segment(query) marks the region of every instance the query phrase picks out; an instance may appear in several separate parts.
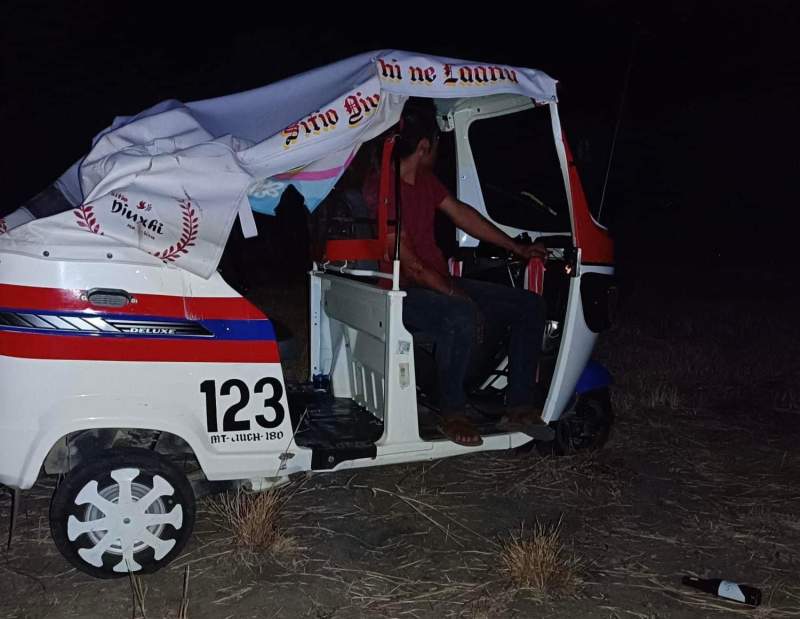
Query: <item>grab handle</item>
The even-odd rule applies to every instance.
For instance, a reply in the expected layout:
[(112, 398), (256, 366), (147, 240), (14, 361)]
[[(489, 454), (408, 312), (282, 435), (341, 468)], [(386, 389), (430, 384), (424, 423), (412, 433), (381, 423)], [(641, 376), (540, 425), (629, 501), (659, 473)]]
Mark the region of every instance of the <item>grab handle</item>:
[(111, 307), (116, 308), (123, 307), (133, 302), (133, 297), (127, 291), (119, 289), (95, 288), (88, 291), (86, 296), (90, 304), (99, 307)]

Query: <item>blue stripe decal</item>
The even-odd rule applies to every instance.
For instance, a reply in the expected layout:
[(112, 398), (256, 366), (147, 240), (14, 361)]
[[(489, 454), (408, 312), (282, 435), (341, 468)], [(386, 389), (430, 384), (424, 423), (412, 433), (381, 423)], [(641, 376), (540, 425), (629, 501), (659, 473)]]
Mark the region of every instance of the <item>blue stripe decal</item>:
[(204, 320), (197, 322), (213, 333), (216, 339), (237, 340), (275, 340), (276, 338), (272, 323), (267, 319), (261, 319), (257, 320)]
[[(7, 331), (53, 335), (66, 335), (96, 337), (128, 337), (162, 339), (197, 339), (259, 341), (274, 341), (276, 337), (273, 325), (268, 319), (236, 320), (219, 319), (209, 320), (191, 320), (153, 316), (110, 314), (79, 312), (55, 312), (51, 311), (10, 309), (0, 308), (0, 331)], [(163, 332), (170, 329), (174, 332)]]

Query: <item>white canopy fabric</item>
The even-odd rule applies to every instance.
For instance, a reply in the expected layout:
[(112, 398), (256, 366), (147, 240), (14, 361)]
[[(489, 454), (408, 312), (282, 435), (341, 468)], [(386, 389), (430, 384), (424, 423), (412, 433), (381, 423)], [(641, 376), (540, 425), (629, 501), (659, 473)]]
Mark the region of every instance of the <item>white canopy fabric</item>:
[(13, 213), (0, 223), (0, 249), (41, 254), (41, 244), (76, 244), (83, 237), (74, 230), (103, 235), (206, 278), (214, 272), (237, 213), (247, 236), (256, 234), (251, 210), (272, 214), (285, 188), (291, 184), (303, 195), (307, 208), (313, 210), (332, 188), (361, 144), (394, 126), (408, 97), (461, 98), (506, 93), (521, 94), (543, 104), (556, 102), (555, 80), (536, 70), (437, 57), (392, 50), (365, 53), (255, 90), (197, 102), (165, 101), (133, 117), (121, 117), (95, 139), (88, 156), (68, 170), (56, 183), (74, 209), (33, 222), (23, 213)]

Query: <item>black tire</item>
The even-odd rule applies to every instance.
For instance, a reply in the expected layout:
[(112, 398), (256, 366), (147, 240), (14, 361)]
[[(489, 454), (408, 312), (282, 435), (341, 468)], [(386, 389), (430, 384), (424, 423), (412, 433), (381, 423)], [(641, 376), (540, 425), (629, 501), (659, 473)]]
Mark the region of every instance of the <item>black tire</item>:
[(608, 440), (613, 422), (613, 413), (610, 395), (608, 388), (603, 388), (579, 395), (573, 410), (551, 425), (555, 432), (554, 440), (546, 443), (540, 442), (536, 443), (537, 450), (544, 455), (567, 455), (585, 451), (591, 451), (601, 448)]
[[(195, 499), (193, 491), (184, 474), (169, 461), (154, 452), (141, 449), (125, 448), (104, 452), (76, 466), (56, 489), (50, 507), (50, 528), (55, 545), (68, 561), (83, 572), (99, 578), (115, 578), (128, 576), (127, 565), (135, 573), (151, 573), (165, 566), (180, 553), (191, 535), (195, 518)], [(118, 507), (121, 489), (126, 485), (130, 483), (131, 507), (125, 512), (107, 514), (101, 507), (105, 501)], [(137, 502), (155, 489), (155, 491), (142, 514), (136, 508)], [(90, 530), (81, 523), (106, 519), (110, 529), (99, 526)], [(142, 524), (147, 516), (149, 521), (157, 521), (149, 525)], [(126, 548), (130, 548), (130, 554), (124, 557)]]

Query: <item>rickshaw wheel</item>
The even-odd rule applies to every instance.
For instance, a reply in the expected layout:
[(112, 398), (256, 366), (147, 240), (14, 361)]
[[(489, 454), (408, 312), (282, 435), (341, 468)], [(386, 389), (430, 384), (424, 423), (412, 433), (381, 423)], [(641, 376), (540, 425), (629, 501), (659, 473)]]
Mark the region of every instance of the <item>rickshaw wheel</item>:
[(50, 526), (55, 545), (66, 559), (81, 571), (102, 579), (126, 577), (129, 572), (151, 573), (166, 565), (179, 554), (191, 536), (195, 515), (195, 497), (191, 486), (182, 471), (161, 455), (147, 450), (130, 448), (120, 448), (104, 452), (75, 467), (55, 490), (50, 509)]
[(535, 442), (536, 450), (543, 455), (568, 455), (584, 451), (591, 451), (601, 448), (608, 440), (613, 422), (613, 414), (609, 390), (605, 388), (584, 393), (579, 396), (573, 410), (566, 414), (558, 421), (552, 424), (555, 431), (555, 437), (552, 442)]

